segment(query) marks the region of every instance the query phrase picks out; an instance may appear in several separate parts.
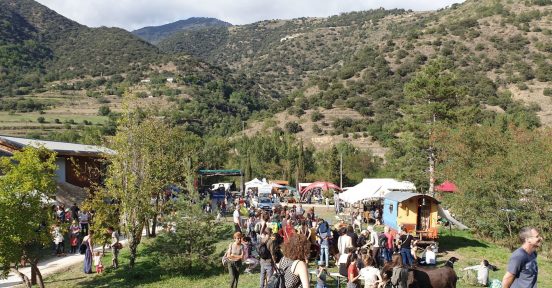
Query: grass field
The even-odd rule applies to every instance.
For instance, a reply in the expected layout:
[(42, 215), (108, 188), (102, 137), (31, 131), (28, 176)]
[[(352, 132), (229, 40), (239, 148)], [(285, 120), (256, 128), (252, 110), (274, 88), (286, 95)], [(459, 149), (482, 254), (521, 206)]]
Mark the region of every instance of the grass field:
[[(82, 264), (65, 271), (46, 278), (46, 287), (177, 287), (195, 287), (199, 288), (208, 287), (216, 288), (228, 286), (229, 277), (226, 271), (220, 266), (208, 275), (189, 276), (163, 273), (152, 259), (142, 253), (137, 262), (134, 271), (127, 268), (128, 258), (128, 250), (124, 248), (121, 254), (121, 268), (117, 270), (108, 269), (103, 275), (87, 275), (82, 272)], [(462, 276), (462, 268), (478, 264), (484, 257), (499, 268), (499, 271), (489, 273), (491, 278), (501, 279), (510, 254), (507, 249), (482, 241), (476, 240), (469, 232), (452, 230), (440, 233), (438, 262), (439, 266), (450, 257), (454, 256), (460, 259), (455, 266), (458, 276)], [(552, 287), (552, 262), (542, 258), (539, 260), (539, 287)], [(257, 272), (251, 275), (244, 274), (240, 275), (239, 287), (251, 288), (259, 286), (259, 274)], [(217, 245), (217, 253), (221, 253), (231, 240), (221, 240)], [(472, 287), (460, 280), (457, 287)], [(104, 263), (110, 263), (110, 254), (104, 257)], [(146, 239), (140, 250), (151, 241)], [(328, 287), (336, 287), (335, 283), (330, 282)], [(330, 271), (338, 271), (334, 266)], [(227, 239), (232, 239), (230, 234)], [(310, 263), (311, 268), (315, 267)]]

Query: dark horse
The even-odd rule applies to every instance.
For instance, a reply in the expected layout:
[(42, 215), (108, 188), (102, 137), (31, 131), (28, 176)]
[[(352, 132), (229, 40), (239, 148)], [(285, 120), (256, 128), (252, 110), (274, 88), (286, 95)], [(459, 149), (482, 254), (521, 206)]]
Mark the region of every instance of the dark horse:
[[(455, 288), (458, 278), (453, 268), (454, 262), (459, 260), (455, 257), (451, 257), (443, 267), (437, 268), (425, 268), (417, 267), (408, 269), (408, 275), (406, 283), (408, 288)], [(382, 270), (382, 276), (384, 283), (390, 283), (391, 278), (395, 267), (403, 267), (400, 255), (393, 255), (392, 261), (385, 264)]]

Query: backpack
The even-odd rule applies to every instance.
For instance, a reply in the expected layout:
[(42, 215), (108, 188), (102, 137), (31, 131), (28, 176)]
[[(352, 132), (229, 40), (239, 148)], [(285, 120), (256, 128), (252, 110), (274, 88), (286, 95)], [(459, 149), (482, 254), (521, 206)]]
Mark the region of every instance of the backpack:
[(269, 279), (266, 287), (269, 288), (286, 288), (285, 279), (285, 271), (291, 267), (295, 261), (290, 265), (283, 270), (275, 266), (275, 270), (273, 274)]
[(266, 260), (271, 258), (271, 254), (269, 248), (268, 250), (267, 243), (265, 242), (263, 243), (261, 243), (258, 248), (258, 253), (260, 258)]
[(378, 242), (380, 247), (384, 248), (388, 248), (387, 241), (387, 236), (383, 233), (379, 235)]
[(275, 271), (269, 279), (267, 283), (267, 288), (286, 288), (285, 283), (285, 271), (282, 270), (276, 267)]

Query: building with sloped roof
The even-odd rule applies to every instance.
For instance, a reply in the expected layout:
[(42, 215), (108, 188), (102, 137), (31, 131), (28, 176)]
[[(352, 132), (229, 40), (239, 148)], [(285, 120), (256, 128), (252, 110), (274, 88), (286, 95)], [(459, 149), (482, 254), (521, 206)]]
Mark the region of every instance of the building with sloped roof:
[(106, 167), (105, 159), (107, 155), (115, 153), (115, 151), (100, 146), (51, 141), (39, 140), (6, 136), (0, 136), (0, 157), (10, 157), (16, 151), (20, 151), (26, 147), (42, 147), (56, 153), (56, 160), (57, 170), (55, 171), (58, 188), (57, 201), (67, 204), (78, 203), (84, 200), (87, 196), (86, 189), (92, 187), (103, 184), (103, 173)]

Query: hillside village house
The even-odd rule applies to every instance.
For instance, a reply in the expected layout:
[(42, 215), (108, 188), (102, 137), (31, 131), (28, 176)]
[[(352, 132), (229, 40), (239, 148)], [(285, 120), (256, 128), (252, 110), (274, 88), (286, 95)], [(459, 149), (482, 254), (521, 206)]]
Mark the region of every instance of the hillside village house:
[(105, 170), (105, 165), (104, 161), (106, 155), (114, 153), (114, 151), (104, 147), (89, 145), (39, 140), (21, 138), (5, 136), (0, 136), (0, 157), (10, 157), (15, 151), (19, 151), (28, 146), (37, 147), (41, 146), (57, 153), (56, 163), (57, 169), (55, 172), (58, 185), (58, 190), (56, 196), (56, 200), (67, 205), (77, 202), (80, 203), (86, 198), (87, 194), (86, 189), (96, 185), (102, 184), (103, 180), (100, 171)]

